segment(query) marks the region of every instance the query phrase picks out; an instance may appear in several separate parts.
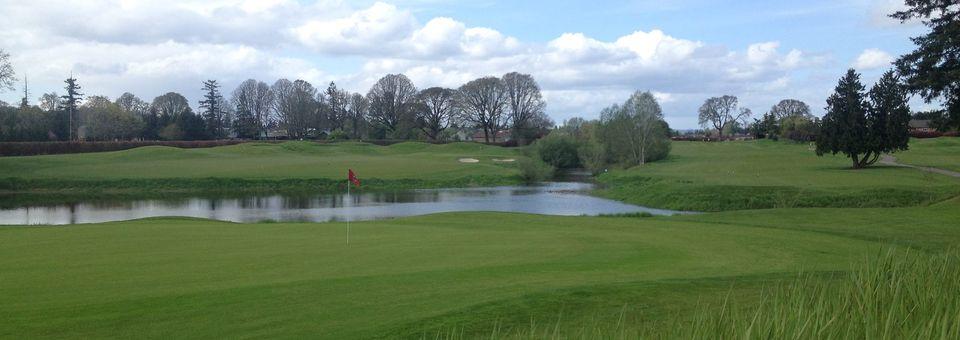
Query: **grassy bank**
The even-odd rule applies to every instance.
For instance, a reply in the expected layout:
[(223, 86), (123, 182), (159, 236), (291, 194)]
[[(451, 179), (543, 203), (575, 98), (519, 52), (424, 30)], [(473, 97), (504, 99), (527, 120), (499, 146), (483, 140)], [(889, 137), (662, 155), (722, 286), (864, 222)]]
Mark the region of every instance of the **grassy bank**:
[[(755, 141), (712, 143), (696, 142), (676, 142), (668, 159), (625, 170), (613, 170), (599, 177), (600, 182), (606, 184), (606, 189), (599, 191), (600, 195), (636, 204), (680, 210), (711, 211), (799, 207), (888, 207), (922, 205), (941, 201), (960, 194), (960, 181), (945, 176), (896, 167), (879, 165), (860, 170), (851, 170), (848, 159), (841, 156), (816, 156), (809, 145), (761, 140)], [(911, 144), (927, 154), (936, 155), (949, 159), (949, 145), (927, 145), (925, 140)]]
[(453, 329), (465, 336), (487, 336), (494, 327), (508, 333), (535, 323), (574, 333), (587, 325), (606, 328), (620, 321), (655, 330), (704, 303), (720, 309), (719, 298), (732, 287), (743, 303), (759, 301), (759, 288), (803, 270), (815, 272), (845, 271), (854, 262), (891, 244), (908, 245), (932, 254), (955, 245), (960, 239), (956, 219), (960, 217), (960, 203), (953, 201), (929, 207), (882, 209), (772, 209), (766, 217), (743, 212), (676, 217), (564, 217), (495, 213), (456, 213), (352, 224), (351, 245), (344, 245), (344, 224), (237, 224), (191, 219), (157, 219), (66, 227), (0, 228), (0, 271), (5, 276), (0, 282), (0, 336), (18, 338), (115, 337), (123, 336), (197, 338), (242, 336), (351, 338), (366, 337), (417, 337)]
[[(307, 142), (289, 142), (280, 144), (252, 143), (203, 149), (183, 149), (168, 147), (146, 147), (114, 152), (0, 158), (0, 192), (41, 194), (106, 195), (211, 192), (250, 192), (343, 191), (347, 168), (352, 168), (360, 176), (366, 190), (392, 190), (420, 188), (475, 186), (518, 183), (520, 179), (513, 164), (493, 160), (521, 157), (513, 149), (470, 143), (457, 143), (438, 145), (408, 142), (385, 146), (357, 143), (322, 144)], [(461, 163), (459, 158), (475, 158), (479, 163)]]

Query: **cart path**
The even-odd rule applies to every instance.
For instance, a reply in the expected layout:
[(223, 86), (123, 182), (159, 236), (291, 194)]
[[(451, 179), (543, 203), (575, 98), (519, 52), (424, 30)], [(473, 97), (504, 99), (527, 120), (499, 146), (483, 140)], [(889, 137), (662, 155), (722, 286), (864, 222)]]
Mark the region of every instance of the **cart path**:
[(940, 174), (957, 178), (960, 178), (960, 172), (952, 171), (938, 168), (918, 166), (914, 165), (898, 163), (896, 158), (893, 156), (888, 154), (884, 154), (880, 162), (882, 164), (894, 166), (906, 167), (928, 172)]

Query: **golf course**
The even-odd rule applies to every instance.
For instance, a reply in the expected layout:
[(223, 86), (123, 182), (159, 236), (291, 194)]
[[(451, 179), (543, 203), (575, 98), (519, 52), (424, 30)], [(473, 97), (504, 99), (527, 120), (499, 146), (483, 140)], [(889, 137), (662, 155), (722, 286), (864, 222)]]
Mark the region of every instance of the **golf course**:
[[(817, 157), (807, 144), (764, 140), (719, 143), (677, 142), (667, 160), (625, 169), (609, 169), (597, 177), (597, 196), (650, 207), (706, 212), (680, 216), (555, 216), (494, 212), (458, 212), (350, 223), (350, 242), (345, 244), (346, 223), (237, 223), (173, 217), (62, 226), (1, 226), (0, 236), (0, 338), (447, 338), (573, 338), (706, 337), (710, 334), (764, 339), (791, 328), (807, 337), (870, 337), (874, 328), (884, 329), (889, 337), (951, 337), (960, 334), (960, 299), (956, 289), (960, 224), (960, 178), (904, 167), (881, 165), (853, 171), (843, 156)], [(105, 153), (0, 158), (1, 193), (15, 197), (69, 195), (83, 192), (139, 194), (149, 191), (193, 192), (246, 183), (259, 189), (295, 190), (300, 184), (331, 191), (344, 187), (346, 169), (351, 167), (372, 190), (503, 185), (521, 183), (518, 165), (505, 159), (523, 160), (523, 150), (470, 143), (443, 144), (405, 143), (388, 146), (353, 143), (288, 142), (280, 144), (250, 143), (206, 149), (151, 147)], [(909, 151), (894, 154), (902, 164), (958, 170), (957, 139), (912, 140)], [(847, 301), (864, 282), (905, 289), (881, 306), (865, 297), (863, 318), (824, 301)], [(775, 317), (783, 307), (810, 306), (810, 314), (798, 313), (790, 320)], [(777, 291), (815, 289), (808, 301), (795, 301)], [(886, 320), (905, 315), (923, 322), (891, 324)], [(928, 309), (913, 312), (902, 303), (923, 303)], [(840, 329), (830, 316), (848, 317)], [(880, 296), (884, 288), (862, 296)]]

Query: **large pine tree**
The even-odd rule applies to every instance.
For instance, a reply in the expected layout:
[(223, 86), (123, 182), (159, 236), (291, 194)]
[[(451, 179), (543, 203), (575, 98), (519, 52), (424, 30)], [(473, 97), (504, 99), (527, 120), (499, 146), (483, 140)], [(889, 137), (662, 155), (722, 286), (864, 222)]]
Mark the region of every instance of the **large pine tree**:
[(841, 153), (851, 158), (853, 168), (858, 169), (871, 165), (878, 161), (883, 154), (907, 149), (909, 140), (908, 127), (910, 116), (907, 91), (893, 72), (886, 72), (868, 94), (864, 93), (865, 88), (860, 81), (860, 75), (851, 68), (844, 77), (840, 79), (834, 93), (827, 100), (827, 112), (821, 122), (821, 130), (816, 143), (816, 154), (821, 155), (828, 153), (834, 154)]
[(895, 63), (910, 91), (918, 93), (928, 102), (940, 99), (945, 103), (953, 126), (960, 125), (960, 5), (957, 0), (905, 0), (908, 9), (894, 13), (891, 17), (904, 21), (920, 19), (930, 30), (927, 34), (911, 39), (917, 46), (916, 50), (900, 57)]
[(72, 76), (65, 80), (67, 94), (61, 97), (61, 108), (68, 114), (68, 128), (69, 140), (72, 141), (76, 139), (76, 129), (79, 124), (78, 118), (77, 117), (78, 107), (83, 94), (78, 91), (82, 88), (77, 84), (77, 79)]
[(222, 105), (224, 101), (219, 89), (220, 87), (216, 80), (208, 80), (203, 82), (204, 99), (200, 101), (200, 106), (203, 111), (202, 114), (207, 130), (207, 135), (215, 139), (226, 137), (228, 128), (224, 119), (225, 111)]

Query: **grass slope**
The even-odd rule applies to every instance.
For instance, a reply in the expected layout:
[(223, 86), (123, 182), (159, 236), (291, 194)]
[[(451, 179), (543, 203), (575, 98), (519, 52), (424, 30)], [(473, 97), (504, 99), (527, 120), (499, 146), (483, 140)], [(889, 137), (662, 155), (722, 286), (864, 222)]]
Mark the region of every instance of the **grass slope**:
[[(0, 189), (8, 192), (63, 193), (72, 189), (76, 191), (153, 192), (159, 191), (238, 190), (330, 189), (344, 183), (347, 168), (353, 168), (370, 189), (479, 185), (513, 183), (518, 181), (517, 170), (509, 164), (492, 162), (496, 158), (519, 158), (516, 150), (472, 143), (455, 143), (440, 145), (410, 142), (384, 146), (360, 143), (323, 144), (307, 142), (288, 142), (283, 144), (253, 143), (202, 149), (184, 149), (168, 147), (146, 147), (114, 152), (0, 158)], [(466, 157), (479, 159), (480, 163), (462, 163), (457, 160)]]
[(942, 137), (931, 139), (915, 139), (911, 141), (909, 150), (894, 154), (900, 163), (937, 168), (960, 172), (960, 138), (954, 137)]
[[(609, 188), (599, 191), (600, 195), (636, 204), (673, 209), (703, 211), (800, 207), (884, 207), (918, 205), (941, 201), (960, 194), (960, 182), (946, 176), (897, 167), (878, 165), (863, 170), (851, 170), (848, 159), (838, 156), (817, 157), (809, 145), (761, 140), (755, 141), (713, 143), (695, 142), (674, 142), (671, 154), (666, 160), (624, 170), (614, 170), (601, 176), (599, 180)], [(929, 154), (949, 155), (949, 149), (937, 146)], [(925, 147), (924, 143), (914, 142), (918, 149)]]
[[(694, 308), (704, 294), (711, 296), (730, 287), (731, 282), (744, 282), (737, 294), (749, 300), (758, 284), (799, 270), (832, 271), (848, 269), (853, 260), (883, 244), (905, 240), (933, 252), (956, 243), (960, 230), (953, 224), (922, 234), (900, 229), (904, 220), (922, 221), (932, 214), (946, 220), (960, 218), (960, 203), (950, 202), (933, 207), (863, 210), (855, 209), (819, 209), (772, 211), (765, 221), (745, 212), (698, 216), (653, 218), (565, 217), (494, 213), (456, 213), (352, 224), (351, 246), (344, 245), (344, 224), (237, 224), (185, 219), (157, 219), (66, 227), (0, 228), (0, 292), (0, 336), (17, 338), (108, 337), (130, 336), (192, 338), (255, 336), (336, 338), (418, 336), (455, 326), (464, 334), (483, 335), (493, 327), (524, 328), (533, 320), (564, 320), (563, 327), (576, 328), (622, 312), (636, 317), (630, 319), (656, 322), (683, 310)], [(827, 224), (815, 223), (818, 218), (866, 215), (871, 217)], [(793, 217), (775, 224), (777, 213)]]

